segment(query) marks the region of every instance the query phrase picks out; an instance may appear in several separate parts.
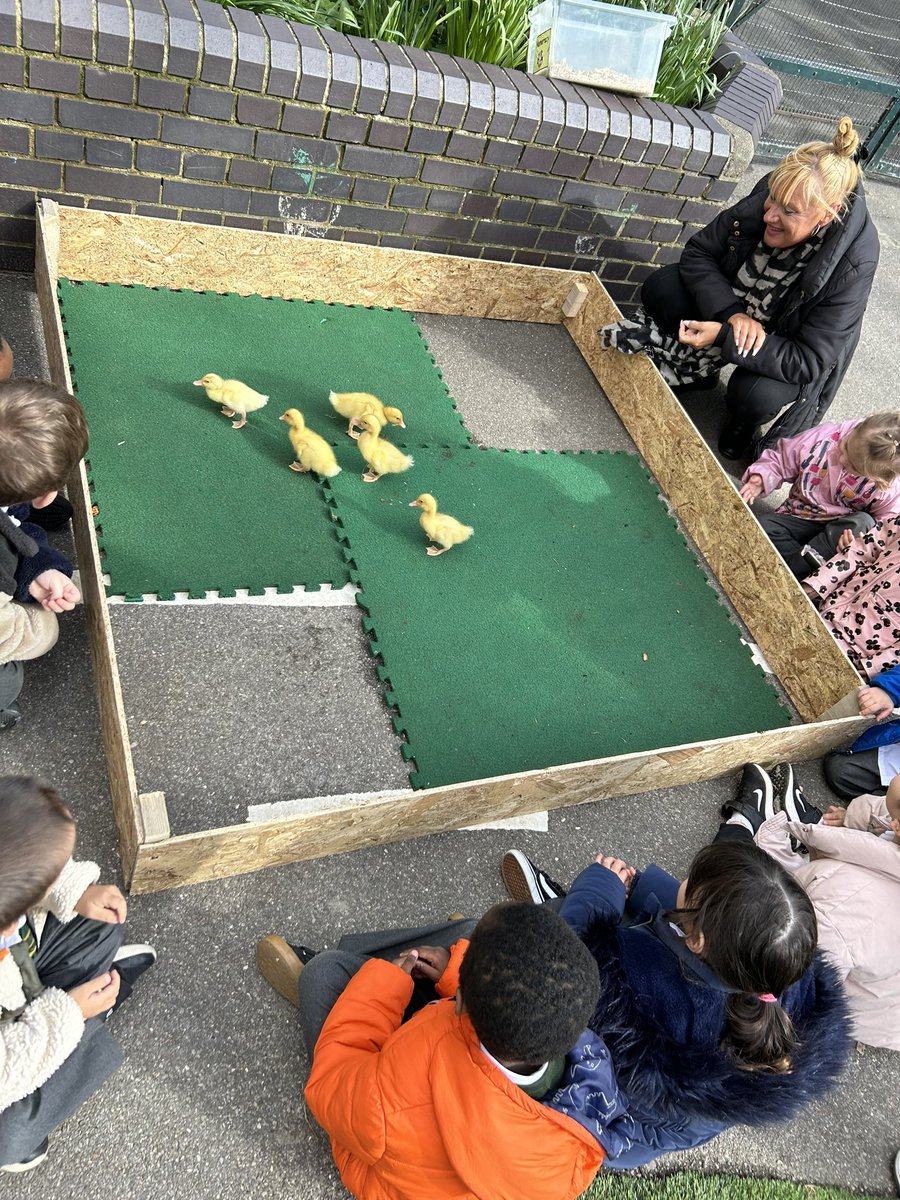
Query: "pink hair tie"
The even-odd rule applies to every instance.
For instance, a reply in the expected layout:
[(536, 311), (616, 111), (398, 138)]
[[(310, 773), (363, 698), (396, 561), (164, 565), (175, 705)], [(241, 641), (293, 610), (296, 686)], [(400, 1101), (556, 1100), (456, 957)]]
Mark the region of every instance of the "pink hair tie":
[(759, 1000), (765, 1003), (778, 1003), (776, 996), (771, 993), (764, 993), (757, 996)]

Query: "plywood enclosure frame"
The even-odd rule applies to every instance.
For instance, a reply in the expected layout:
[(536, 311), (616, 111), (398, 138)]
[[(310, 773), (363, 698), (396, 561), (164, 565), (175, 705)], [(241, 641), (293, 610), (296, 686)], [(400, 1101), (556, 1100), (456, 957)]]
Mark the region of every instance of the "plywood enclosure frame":
[(55, 285), (59, 278), (393, 307), (413, 312), (563, 324), (806, 723), (790, 727), (383, 797), (317, 813), (170, 836), (162, 793), (138, 791), (92, 514), (89, 487), (83, 463), (71, 484), (76, 537), (123, 874), (133, 893), (178, 886), (507, 817), (707, 779), (734, 771), (747, 761), (807, 760), (849, 740), (870, 722), (829, 712), (862, 683), (676, 399), (648, 359), (600, 351), (596, 331), (619, 312), (594, 275), (61, 207), (44, 199), (38, 205), (37, 288), (54, 383), (72, 387)]

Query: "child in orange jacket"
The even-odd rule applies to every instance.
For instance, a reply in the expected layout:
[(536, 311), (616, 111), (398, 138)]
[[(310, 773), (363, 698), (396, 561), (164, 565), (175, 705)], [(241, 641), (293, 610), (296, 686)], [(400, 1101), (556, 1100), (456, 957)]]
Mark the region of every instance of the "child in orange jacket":
[[(491, 909), (475, 927), (470, 943), (460, 939), (450, 950), (428, 945), (405, 951), (393, 962), (371, 957), (352, 975), (324, 1022), (316, 1043), (305, 1097), (310, 1109), (331, 1138), (333, 1154), (346, 1187), (361, 1200), (569, 1200), (579, 1196), (593, 1179), (624, 1112), (606, 1046), (585, 1030), (598, 998), (598, 970), (591, 954), (559, 917), (547, 906), (504, 904)], [(299, 1007), (333, 969), (330, 959), (344, 951), (324, 951), (304, 966), (280, 938), (267, 938), (258, 946), (258, 961), (268, 980)], [(415, 979), (431, 981), (439, 998), (402, 1022), (413, 997)]]

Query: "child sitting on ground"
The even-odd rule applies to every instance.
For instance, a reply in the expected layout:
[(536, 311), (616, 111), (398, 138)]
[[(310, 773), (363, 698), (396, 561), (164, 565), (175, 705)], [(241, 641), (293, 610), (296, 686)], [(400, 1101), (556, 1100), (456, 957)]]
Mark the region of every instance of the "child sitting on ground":
[(895, 1017), (900, 1006), (900, 932), (892, 920), (879, 919), (900, 907), (900, 775), (891, 782), (886, 797), (863, 795), (853, 800), (847, 809), (833, 805), (822, 814), (806, 803), (800, 820), (792, 820), (787, 808), (760, 821), (755, 836), (756, 844), (793, 874), (811, 900), (816, 913), (819, 943), (839, 973), (849, 1004), (855, 1038), (866, 1044), (900, 1051), (900, 1034)]
[(20, 380), (0, 384), (0, 731), (18, 723), (21, 713), (16, 703), (23, 684), (23, 661), (39, 657), (52, 648), (58, 637), (57, 613), (71, 610), (81, 597), (71, 578), (73, 567), (66, 557), (49, 546), (38, 514), (54, 502), (58, 492), (88, 448), (88, 431), (82, 410), (76, 398), (40, 381)]
[(54, 788), (31, 776), (0, 776), (0, 1165), (0, 1171), (28, 1171), (42, 1162), (48, 1151), (48, 1135), (92, 1095), (121, 1062), (121, 1053), (102, 1020), (130, 994), (134, 980), (156, 960), (151, 946), (122, 946), (127, 905), (118, 887), (98, 885), (99, 868), (91, 862), (72, 862), (76, 822)]
[[(264, 938), (257, 948), (258, 961), (268, 981), (302, 1010), (308, 1046), (315, 1046), (305, 1100), (331, 1138), (333, 1154), (346, 1187), (360, 1200), (463, 1200), (508, 1197), (561, 1200), (579, 1196), (595, 1176), (622, 1110), (608, 1053), (601, 1040), (584, 1031), (598, 998), (598, 971), (590, 953), (554, 911), (506, 903), (490, 910), (475, 927), (470, 942), (460, 939), (449, 949), (429, 945), (405, 951), (393, 962), (380, 958), (354, 960), (343, 948), (314, 955), (300, 946), (306, 965), (281, 938)], [(439, 998), (403, 1021), (414, 992), (414, 976), (431, 981)]]
[(739, 493), (748, 505), (789, 481), (793, 484), (786, 500), (774, 513), (763, 514), (757, 519), (798, 580), (804, 578), (880, 521), (900, 515), (900, 412), (886, 412), (839, 424), (822, 424), (792, 438), (780, 440), (745, 471)]

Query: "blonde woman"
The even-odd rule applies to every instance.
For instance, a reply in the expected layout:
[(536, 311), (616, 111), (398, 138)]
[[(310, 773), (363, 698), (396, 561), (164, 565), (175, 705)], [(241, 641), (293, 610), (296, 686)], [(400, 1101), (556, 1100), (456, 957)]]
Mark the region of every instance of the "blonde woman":
[(671, 386), (694, 390), (714, 386), (724, 365), (734, 365), (726, 395), (726, 421), (719, 439), (719, 452), (728, 459), (745, 458), (756, 438), (758, 428), (790, 407), (768, 432), (759, 449), (817, 425), (833, 399), (855, 350), (879, 255), (878, 235), (867, 211), (857, 159), (859, 139), (849, 118), (842, 118), (833, 142), (811, 142), (793, 151), (741, 201), (724, 211), (687, 243), (679, 263), (659, 269), (643, 284), (640, 320), (609, 326), (599, 332), (604, 345), (629, 353), (647, 351)]

